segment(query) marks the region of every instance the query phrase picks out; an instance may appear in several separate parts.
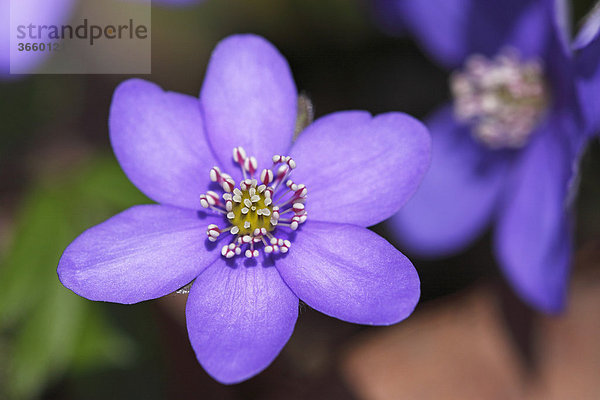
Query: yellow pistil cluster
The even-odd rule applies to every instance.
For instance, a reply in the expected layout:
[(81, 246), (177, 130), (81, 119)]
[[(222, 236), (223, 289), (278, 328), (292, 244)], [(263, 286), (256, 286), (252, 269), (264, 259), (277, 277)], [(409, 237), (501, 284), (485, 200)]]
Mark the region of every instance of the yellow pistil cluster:
[[(271, 191), (267, 190), (265, 185), (256, 186), (256, 180), (246, 180), (241, 186), (247, 189), (240, 189), (236, 188), (231, 195), (231, 200), (226, 199), (227, 217), (234, 228), (232, 228), (232, 233), (242, 235), (252, 235), (264, 228), (269, 232), (273, 230), (276, 226), (272, 224), (273, 210), (273, 205), (271, 197)], [(233, 232), (234, 229), (239, 231)]]
[(308, 219), (305, 204), (308, 190), (304, 184), (297, 184), (288, 178), (292, 170), (296, 168), (295, 160), (288, 156), (276, 155), (272, 157), (273, 167), (261, 170), (260, 181), (252, 178), (257, 170), (257, 161), (255, 157), (247, 156), (242, 146), (233, 149), (233, 161), (240, 166), (244, 177), (238, 188), (233, 178), (215, 166), (210, 171), (210, 179), (225, 192), (222, 196), (211, 190), (200, 196), (200, 206), (226, 216), (228, 224), (224, 229), (215, 224), (207, 225), (207, 239), (211, 242), (217, 242), (223, 233), (228, 232), (233, 236), (231, 243), (221, 246), (222, 257), (232, 258), (243, 253), (248, 258), (259, 257), (259, 248), (263, 249), (265, 254), (278, 253), (285, 254), (290, 250), (291, 240), (276, 237), (272, 233), (278, 226), (294, 231)]

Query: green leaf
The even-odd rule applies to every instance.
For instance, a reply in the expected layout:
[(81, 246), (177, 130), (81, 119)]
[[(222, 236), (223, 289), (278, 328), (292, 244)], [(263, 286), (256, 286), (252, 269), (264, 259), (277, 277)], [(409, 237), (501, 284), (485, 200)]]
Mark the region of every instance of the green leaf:
[(149, 202), (127, 179), (113, 158), (97, 158), (63, 177), (39, 183), (26, 197), (17, 218), (13, 242), (0, 264), (0, 334), (7, 349), (8, 361), (4, 370), (5, 390), (11, 398), (23, 399), (36, 398), (48, 383), (60, 376), (72, 365), (79, 368), (98, 367), (108, 364), (126, 364), (132, 360), (134, 352), (132, 341), (112, 325), (102, 312), (102, 305), (81, 298), (62, 286), (58, 280), (56, 269), (62, 251), (82, 231), (133, 205)]
[(77, 339), (81, 333), (85, 310), (85, 305), (83, 300), (68, 292), (58, 285), (57, 284), (34, 309), (27, 319), (14, 341), (11, 366), (8, 372), (10, 389), (9, 396), (16, 398), (31, 398), (39, 394), (45, 382), (61, 374), (73, 356)]

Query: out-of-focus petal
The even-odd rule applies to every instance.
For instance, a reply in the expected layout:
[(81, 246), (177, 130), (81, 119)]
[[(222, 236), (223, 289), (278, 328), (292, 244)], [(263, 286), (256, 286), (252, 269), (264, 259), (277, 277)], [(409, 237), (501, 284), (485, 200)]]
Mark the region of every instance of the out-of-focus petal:
[(0, 0), (0, 79), (5, 79), (9, 78), (10, 68), (10, 34), (11, 36), (10, 27), (10, 0)]
[(584, 115), (587, 134), (600, 134), (600, 25), (600, 6), (599, 4), (588, 17), (585, 23), (579, 33), (575, 41), (575, 46), (577, 53), (575, 57), (577, 86), (580, 104)]
[(378, 223), (392, 215), (413, 195), (428, 168), (430, 157), (430, 137), (424, 125), (408, 115), (399, 113), (387, 113), (372, 118), (369, 113), (361, 111), (350, 111), (331, 114), (317, 120), (302, 133), (290, 152), (297, 166), (292, 175), (294, 182), (306, 184), (308, 191), (307, 212), (311, 220), (327, 221), (369, 226)]
[(299, 298), (315, 309), (326, 314), (349, 322), (373, 325), (388, 325), (401, 321), (411, 314), (418, 301), (420, 294), (420, 284), (417, 272), (409, 260), (385, 240), (367, 229), (353, 225), (308, 221), (299, 232), (293, 234), (293, 243), (289, 253), (276, 260), (276, 266), (284, 280)]
[[(565, 40), (564, 33), (557, 17), (558, 8), (554, 8), (555, 0), (539, 0), (523, 1), (515, 0), (507, 2), (510, 4), (488, 1), (479, 2), (481, 7), (488, 8), (487, 4), (493, 5), (489, 12), (492, 19), (497, 21), (492, 14), (500, 11), (496, 8), (506, 6), (514, 8), (505, 11), (505, 17), (498, 22), (501, 24), (508, 24), (509, 26), (503, 42), (499, 43), (500, 48), (505, 47), (516, 48), (523, 59), (542, 58), (551, 47), (553, 38), (559, 41)], [(502, 31), (503, 27), (494, 25), (492, 29)], [(514, 13), (511, 20), (510, 13)]]
[(211, 223), (223, 222), (221, 218), (201, 214), (194, 211), (159, 205), (144, 205), (133, 207), (84, 232), (67, 247), (60, 260), (57, 273), (63, 285), (79, 295), (92, 300), (130, 304), (163, 296), (176, 290), (193, 280), (202, 270), (213, 262), (220, 254), (219, 250), (211, 251), (214, 246), (206, 239), (206, 226)]
[(197, 278), (191, 289), (186, 308), (187, 326), (190, 340), (200, 363), (211, 376), (222, 383), (229, 384), (240, 382), (257, 374), (267, 367), (279, 353), (292, 334), (298, 312), (298, 300), (282, 280), (274, 266), (267, 266), (238, 257), (228, 261), (221, 257)]
[(436, 112), (428, 122), (432, 137), (432, 161), (431, 166), (417, 192), (409, 202), (389, 221), (388, 225), (406, 249), (425, 257), (435, 257), (450, 254), (460, 250), (469, 244), (485, 229), (495, 210), (496, 201), (503, 186), (507, 160), (505, 154), (496, 154), (473, 140), (469, 127), (456, 124), (450, 107), (444, 107)]
[[(11, 79), (19, 76), (10, 74), (10, 59), (13, 58), (13, 69), (22, 74), (32, 73), (52, 53), (47, 51), (40, 51), (20, 52), (16, 46), (19, 40), (26, 42), (36, 40), (28, 37), (20, 39), (16, 27), (23, 24), (26, 28), (30, 23), (39, 26), (55, 25), (59, 26), (67, 22), (73, 10), (75, 0), (55, 0), (51, 1), (43, 0), (0, 0), (0, 79)], [(10, 47), (10, 39), (12, 35), (15, 47)], [(11, 31), (11, 23), (15, 30)], [(33, 33), (37, 36), (37, 32)]]
[(553, 19), (555, 35), (559, 42), (565, 54), (571, 54), (571, 32), (572, 28), (571, 23), (572, 14), (571, 3), (569, 0), (547, 0)]
[(556, 312), (561, 310), (565, 301), (570, 261), (571, 242), (567, 203), (568, 184), (572, 171), (572, 159), (569, 155), (569, 146), (564, 139), (568, 135), (562, 135), (555, 131), (561, 127), (556, 123), (552, 123), (534, 139), (522, 155), (510, 179), (505, 192), (505, 203), (500, 214), (495, 237), (495, 246), (501, 267), (518, 294), (527, 302), (538, 309), (547, 312)]
[(494, 56), (513, 34), (516, 25), (520, 23), (521, 13), (536, 2), (532, 0), (506, 0), (501, 2), (493, 1), (465, 0), (381, 0), (385, 1), (393, 1), (401, 11), (398, 15), (403, 15), (403, 22), (414, 35), (431, 56), (446, 67), (453, 68), (460, 66), (468, 55), (478, 53), (488, 56)]
[(591, 44), (595, 40), (597, 40), (600, 32), (600, 4), (597, 4), (585, 18), (585, 20), (578, 33), (573, 43), (573, 48), (576, 50), (580, 50), (586, 47)]
[(228, 168), (232, 163), (232, 152), (234, 147), (242, 146), (248, 154), (257, 157), (259, 168), (269, 168), (272, 164), (271, 157), (276, 154), (285, 154), (290, 145), (294, 132), (297, 110), (297, 91), (287, 62), (275, 47), (263, 38), (253, 35), (235, 35), (227, 38), (218, 44), (213, 53), (208, 68), (200, 96), (203, 109), (208, 138), (219, 160)]
[(145, 194), (157, 202), (192, 209), (200, 209), (199, 195), (207, 191), (210, 169), (217, 163), (205, 138), (199, 102), (197, 98), (181, 94), (163, 91), (160, 87), (152, 83), (137, 79), (131, 79), (123, 83), (116, 89), (110, 110), (109, 123), (111, 144), (119, 163), (130, 180)]

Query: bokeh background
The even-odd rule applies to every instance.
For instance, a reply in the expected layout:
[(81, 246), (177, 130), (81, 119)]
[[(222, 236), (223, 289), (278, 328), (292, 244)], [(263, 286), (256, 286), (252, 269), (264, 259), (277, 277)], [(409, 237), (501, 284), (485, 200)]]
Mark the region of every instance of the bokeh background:
[[(600, 399), (600, 245), (600, 144), (593, 142), (582, 159), (580, 193), (577, 203), (577, 246), (569, 306), (563, 316), (540, 316), (519, 301), (505, 284), (491, 252), (488, 235), (458, 256), (434, 262), (411, 257), (422, 279), (422, 299), (413, 316), (393, 328), (364, 327), (329, 318), (303, 305), (293, 337), (273, 364), (257, 377), (239, 385), (225, 386), (214, 381), (201, 369), (187, 340), (184, 318), (185, 295), (171, 295), (156, 301), (129, 306), (92, 302), (78, 297), (59, 284), (55, 269), (62, 251), (80, 232), (135, 204), (150, 202), (128, 181), (118, 165), (109, 146), (107, 120), (113, 89), (129, 75), (32, 75), (0, 84), (0, 399), (306, 399)], [(167, 89), (197, 96), (211, 50), (219, 40), (232, 33), (252, 32), (265, 36), (287, 57), (298, 88), (312, 100), (316, 117), (338, 110), (365, 109), (375, 113), (400, 110), (422, 118), (449, 97), (447, 74), (430, 61), (408, 37), (394, 36), (380, 26), (369, 2), (352, 0), (210, 0), (187, 8), (154, 7), (152, 11), (152, 76), (141, 76)], [(591, 7), (592, 0), (575, 0), (574, 26)], [(382, 226), (373, 229), (387, 237)]]

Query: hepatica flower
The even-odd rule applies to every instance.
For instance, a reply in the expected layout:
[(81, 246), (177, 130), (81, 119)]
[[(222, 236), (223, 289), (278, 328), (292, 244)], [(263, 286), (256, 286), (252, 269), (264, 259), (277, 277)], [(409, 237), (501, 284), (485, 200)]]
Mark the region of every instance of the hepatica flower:
[(383, 325), (399, 322), (411, 313), (419, 298), (419, 277), (409, 260), (380, 237), (365, 228), (391, 216), (416, 189), (429, 163), (429, 137), (425, 126), (406, 114), (390, 113), (374, 117), (363, 111), (338, 112), (316, 120), (292, 143), (297, 111), (297, 92), (287, 62), (273, 46), (258, 36), (242, 35), (227, 38), (216, 47), (208, 67), (200, 98), (164, 91), (152, 83), (136, 79), (123, 82), (114, 94), (109, 121), (111, 142), (117, 158), (128, 177), (141, 191), (160, 204), (135, 206), (86, 231), (65, 250), (58, 267), (59, 278), (66, 287), (87, 299), (130, 304), (167, 295), (193, 281), (186, 306), (188, 334), (199, 361), (209, 374), (223, 383), (237, 383), (259, 373), (275, 358), (290, 337), (297, 318), (299, 299), (321, 312), (353, 323)]
[(588, 40), (582, 40), (577, 53), (569, 46), (564, 6), (552, 0), (511, 0), (507, 1), (479, 0), (383, 0), (381, 5), (392, 8), (389, 15), (401, 16), (401, 24), (415, 35), (424, 48), (441, 64), (451, 69), (450, 85), (453, 101), (434, 112), (428, 123), (433, 139), (432, 165), (416, 195), (391, 221), (390, 225), (405, 246), (417, 254), (430, 257), (447, 255), (462, 250), (494, 222), (494, 250), (505, 275), (520, 296), (537, 309), (548, 312), (558, 312), (564, 304), (571, 253), (572, 232), (569, 205), (569, 191), (573, 189), (573, 168), (583, 143), (594, 130), (593, 121), (600, 112), (597, 87), (598, 46), (594, 52), (589, 44), (598, 31), (588, 27)]

